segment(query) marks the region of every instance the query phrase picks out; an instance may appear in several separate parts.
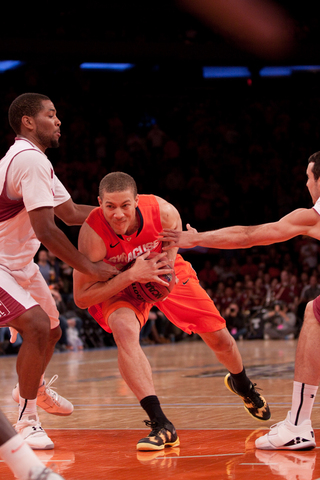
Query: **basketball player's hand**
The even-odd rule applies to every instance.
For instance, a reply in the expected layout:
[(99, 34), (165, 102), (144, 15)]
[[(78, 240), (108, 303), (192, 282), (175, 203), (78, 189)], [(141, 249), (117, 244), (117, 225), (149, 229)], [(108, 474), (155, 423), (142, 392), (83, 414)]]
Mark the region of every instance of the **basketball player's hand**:
[(156, 282), (168, 287), (168, 282), (164, 281), (160, 276), (161, 275), (168, 274), (173, 272), (173, 268), (169, 266), (168, 258), (166, 253), (164, 252), (151, 256), (153, 258), (148, 258), (150, 255), (150, 252), (146, 252), (146, 253), (138, 257), (131, 268), (131, 272), (134, 276), (135, 281), (142, 283), (152, 282)]
[(93, 272), (92, 274), (97, 277), (100, 281), (107, 281), (114, 276), (119, 274), (119, 270), (115, 267), (104, 262), (104, 261), (100, 261), (98, 262), (92, 263), (93, 268)]
[(169, 245), (162, 246), (164, 251), (174, 248), (178, 247), (185, 248), (192, 248), (197, 245), (198, 238), (197, 240), (198, 233), (196, 229), (187, 224), (187, 231), (181, 231), (168, 229), (164, 229), (160, 234), (160, 240), (163, 242), (169, 242)]

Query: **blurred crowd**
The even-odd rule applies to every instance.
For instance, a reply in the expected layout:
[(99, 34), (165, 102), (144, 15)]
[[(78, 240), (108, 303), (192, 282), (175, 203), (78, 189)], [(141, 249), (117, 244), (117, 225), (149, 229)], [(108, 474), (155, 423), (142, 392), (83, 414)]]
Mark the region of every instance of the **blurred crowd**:
[[(17, 95), (25, 91), (37, 91), (51, 96), (62, 123), (62, 135), (59, 149), (47, 152), (58, 176), (70, 192), (75, 202), (97, 205), (98, 186), (102, 177), (111, 171), (121, 170), (131, 174), (136, 179), (140, 193), (154, 193), (174, 204), (180, 212), (184, 228), (187, 222), (200, 231), (236, 224), (254, 224), (277, 220), (295, 208), (312, 206), (306, 185), (307, 158), (320, 148), (320, 134), (318, 76), (295, 76), (289, 79), (253, 79), (250, 85), (241, 80), (207, 82), (196, 77), (163, 75), (151, 69), (137, 70), (122, 74), (83, 71), (71, 65), (53, 69), (47, 67), (37, 68), (27, 65), (18, 71), (2, 74), (0, 78), (0, 152), (2, 156), (15, 138), (7, 122), (7, 108)], [(201, 282), (227, 321), (228, 327), (235, 338), (296, 338), (301, 326), (306, 301), (319, 294), (319, 248), (316, 241), (306, 238), (298, 238), (279, 245), (234, 251), (195, 249), (181, 253), (193, 264)], [(72, 294), (72, 270), (42, 249), (36, 259), (58, 305), (64, 334), (60, 342), (60, 349), (97, 348), (114, 344), (112, 336), (103, 332), (87, 313), (74, 306)], [(176, 341), (187, 337), (172, 326), (156, 309), (152, 309), (148, 326), (141, 334), (142, 343)], [(77, 245), (78, 227), (67, 227), (59, 223), (72, 242)], [(7, 342), (9, 338), (0, 330), (0, 341)]]
[[(205, 253), (197, 250), (181, 253), (197, 267), (199, 281), (226, 320), (228, 329), (236, 340), (249, 339), (297, 339), (303, 320), (303, 315), (307, 302), (320, 295), (320, 280), (319, 247), (318, 242), (308, 237), (302, 237), (280, 246), (257, 247), (242, 251), (237, 250), (219, 251), (210, 250)], [(60, 315), (60, 322), (63, 334), (56, 348), (60, 351), (109, 347), (115, 345), (112, 335), (102, 330), (87, 312), (78, 308), (73, 301), (73, 293), (72, 268), (60, 261), (50, 252), (42, 248), (37, 253), (36, 261), (44, 278), (49, 286)], [(189, 336), (173, 325), (157, 308), (153, 306), (148, 322), (141, 332), (141, 344), (147, 345), (200, 339), (196, 334)], [(13, 346), (9, 341), (10, 334), (8, 329), (0, 329), (0, 354), (17, 352), (21, 344), (21, 336)]]

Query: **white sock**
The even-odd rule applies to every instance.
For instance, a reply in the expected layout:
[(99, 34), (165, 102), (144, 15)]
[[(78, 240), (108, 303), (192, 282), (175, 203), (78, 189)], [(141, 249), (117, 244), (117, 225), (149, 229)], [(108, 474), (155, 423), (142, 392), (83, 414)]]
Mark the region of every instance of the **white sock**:
[(305, 420), (310, 420), (313, 406), (316, 395), (317, 394), (318, 386), (309, 385), (302, 383), (294, 381), (293, 393), (292, 397), (291, 418), (291, 422), (295, 425), (299, 425)]
[(20, 396), (19, 397), (19, 420), (20, 420), (22, 416), (28, 415), (32, 415), (36, 414), (37, 416), (37, 408), (36, 403), (37, 405), (37, 399), (25, 399)]
[(27, 480), (29, 477), (29, 473), (32, 467), (37, 465), (45, 467), (36, 455), (28, 445), (27, 445), (19, 434), (16, 434), (10, 439), (0, 447), (0, 455), (6, 463), (13, 473), (18, 480)]

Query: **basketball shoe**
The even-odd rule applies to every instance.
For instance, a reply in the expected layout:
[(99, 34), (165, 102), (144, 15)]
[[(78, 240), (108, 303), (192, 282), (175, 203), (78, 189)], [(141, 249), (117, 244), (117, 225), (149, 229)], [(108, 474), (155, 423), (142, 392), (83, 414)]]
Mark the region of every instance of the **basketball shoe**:
[(44, 467), (40, 466), (35, 466), (37, 467), (33, 467), (29, 473), (28, 480), (65, 480), (61, 476), (49, 468)]
[(251, 382), (250, 389), (246, 395), (238, 392), (235, 387), (230, 372), (225, 376), (224, 382), (227, 388), (232, 392), (241, 397), (244, 403), (244, 407), (251, 416), (259, 420), (266, 421), (270, 419), (271, 415), (269, 407), (264, 397), (259, 394), (255, 388), (256, 385)]
[(152, 430), (148, 436), (139, 440), (137, 446), (137, 450), (149, 451), (152, 450), (162, 450), (166, 447), (177, 447), (180, 443), (179, 438), (173, 425), (172, 422), (162, 423), (155, 421), (145, 421), (145, 424), (151, 428)]
[(37, 450), (49, 450), (54, 448), (54, 444), (41, 426), (40, 420), (37, 414), (30, 415), (26, 415), (14, 425), (15, 429), (22, 437), (25, 441), (32, 449)]
[(308, 450), (316, 447), (314, 432), (312, 428), (310, 420), (306, 420), (298, 425), (291, 424), (291, 412), (289, 411), (285, 420), (274, 425), (270, 429), (268, 433), (256, 439), (255, 444), (256, 448), (266, 450)]
[[(66, 416), (72, 413), (74, 408), (71, 402), (61, 396), (51, 388), (50, 388), (53, 383), (58, 379), (58, 375), (54, 375), (47, 385), (45, 380), (42, 385), (39, 387), (37, 395), (37, 405), (48, 413), (61, 416)], [(17, 384), (12, 392), (12, 396), (15, 402), (19, 403), (19, 384)]]

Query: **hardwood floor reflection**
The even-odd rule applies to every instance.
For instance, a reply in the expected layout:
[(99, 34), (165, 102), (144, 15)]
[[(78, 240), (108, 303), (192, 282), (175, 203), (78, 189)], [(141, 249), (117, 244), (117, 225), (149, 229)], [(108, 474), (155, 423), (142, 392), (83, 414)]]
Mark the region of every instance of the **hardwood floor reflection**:
[[(267, 452), (253, 449), (256, 436), (263, 435), (272, 424), (284, 419), (291, 403), (294, 360), (296, 340), (280, 341), (242, 341), (238, 342), (247, 372), (268, 401), (272, 412), (271, 420), (263, 423), (255, 421), (245, 411), (241, 400), (226, 389), (222, 381), (226, 372), (203, 342), (199, 340), (164, 345), (143, 347), (152, 366), (155, 386), (165, 413), (178, 429), (181, 446), (158, 452), (136, 452), (136, 442), (148, 433), (143, 422), (146, 416), (134, 396), (120, 377), (117, 366), (117, 352), (115, 348), (55, 354), (46, 373), (47, 381), (55, 374), (60, 375), (55, 384), (58, 392), (74, 403), (75, 409), (70, 417), (56, 417), (39, 410), (42, 425), (54, 441), (55, 450), (36, 452), (46, 464), (56, 464), (57, 469), (66, 480), (139, 479), (143, 476), (151, 476), (155, 480), (176, 476), (185, 480), (210, 478), (239, 480), (243, 478), (312, 480), (320, 477), (320, 462), (316, 460), (319, 453), (318, 448), (308, 452)], [(16, 422), (17, 408), (11, 397), (11, 391), (16, 381), (15, 365), (16, 357), (1, 357), (0, 383), (2, 408), (12, 423)], [(316, 399), (312, 421), (320, 443), (320, 414), (319, 403)], [(10, 480), (14, 477), (5, 464), (0, 461), (0, 480)]]

